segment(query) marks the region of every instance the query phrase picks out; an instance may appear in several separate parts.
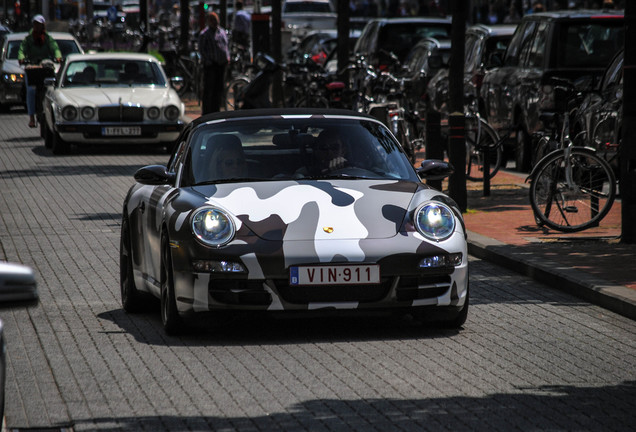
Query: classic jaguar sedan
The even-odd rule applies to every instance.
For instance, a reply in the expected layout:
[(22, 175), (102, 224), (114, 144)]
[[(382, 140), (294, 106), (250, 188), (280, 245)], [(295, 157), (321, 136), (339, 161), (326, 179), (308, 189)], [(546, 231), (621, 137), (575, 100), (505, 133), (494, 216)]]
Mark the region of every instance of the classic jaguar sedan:
[(216, 322), (239, 311), (266, 311), (287, 314), (291, 311), (374, 313), (384, 312), (408, 314), (422, 321), (438, 321), (456, 328), (465, 323), (469, 304), (466, 232), (460, 210), (450, 197), (423, 184), (422, 179), (440, 179), (452, 173), (450, 165), (441, 161), (424, 161), (416, 171), (392, 133), (375, 118), (346, 110), (290, 109), (267, 109), (217, 113), (198, 118), (186, 127), (167, 166), (155, 165), (140, 168), (124, 201), (120, 250), (122, 307), (128, 312), (138, 311), (147, 303), (144, 298), (149, 293), (160, 299), (162, 323), (167, 333), (177, 333), (191, 317), (198, 317)]
[(148, 54), (126, 53), (103, 53), (98, 54), (70, 55), (55, 79), (48, 79), (44, 106), (46, 125), (44, 134), (45, 146), (52, 149), (54, 154), (64, 154), (70, 150), (70, 144), (150, 144), (172, 147), (185, 125), (185, 107), (157, 59)]

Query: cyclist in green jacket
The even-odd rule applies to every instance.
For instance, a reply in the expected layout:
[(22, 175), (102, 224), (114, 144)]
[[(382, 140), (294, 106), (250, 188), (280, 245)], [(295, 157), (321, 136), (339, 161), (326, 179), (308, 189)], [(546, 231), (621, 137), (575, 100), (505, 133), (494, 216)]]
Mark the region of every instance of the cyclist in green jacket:
[[(45, 26), (46, 21), (42, 15), (38, 14), (33, 17), (33, 28), (23, 40), (20, 46), (18, 54), (18, 60), (20, 64), (27, 62), (35, 65), (39, 64), (42, 60), (49, 59), (61, 62), (62, 55), (57, 43), (46, 31)], [(36, 88), (28, 83), (28, 74), (25, 74), (25, 78), (27, 103), (27, 110), (30, 117), (29, 127), (36, 127), (35, 113), (36, 107)]]

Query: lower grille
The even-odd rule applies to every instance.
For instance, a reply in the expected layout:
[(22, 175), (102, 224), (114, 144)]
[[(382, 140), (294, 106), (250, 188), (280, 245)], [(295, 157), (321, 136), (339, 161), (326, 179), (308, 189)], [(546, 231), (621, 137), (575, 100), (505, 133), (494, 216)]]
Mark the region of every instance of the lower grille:
[(143, 107), (118, 105), (119, 106), (114, 106), (102, 107), (98, 109), (99, 122), (139, 122), (143, 121), (144, 111)]
[(441, 275), (437, 276), (433, 276), (419, 277), (415, 276), (411, 277), (401, 277), (399, 284), (396, 290), (396, 296), (398, 301), (406, 301), (439, 297), (445, 293), (450, 289), (451, 279), (449, 275)]

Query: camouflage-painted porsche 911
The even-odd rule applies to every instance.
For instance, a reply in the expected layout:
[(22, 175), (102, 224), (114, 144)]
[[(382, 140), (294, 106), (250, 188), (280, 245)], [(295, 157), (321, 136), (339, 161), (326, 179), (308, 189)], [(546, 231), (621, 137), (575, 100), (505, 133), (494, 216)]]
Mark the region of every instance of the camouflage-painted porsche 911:
[(193, 121), (183, 132), (167, 166), (148, 166), (140, 169), (124, 202), (121, 239), (121, 290), (123, 307), (128, 313), (141, 309), (146, 293), (160, 298), (162, 322), (167, 333), (177, 333), (188, 318), (229, 311), (310, 311), (353, 310), (357, 313), (386, 311), (409, 314), (424, 322), (430, 318), (458, 328), (465, 322), (469, 303), (466, 233), (459, 208), (448, 196), (423, 184), (422, 179), (446, 177), (453, 169), (443, 161), (424, 161), (416, 171), (397, 140), (382, 123), (369, 116), (343, 110), (273, 109), (211, 114)]

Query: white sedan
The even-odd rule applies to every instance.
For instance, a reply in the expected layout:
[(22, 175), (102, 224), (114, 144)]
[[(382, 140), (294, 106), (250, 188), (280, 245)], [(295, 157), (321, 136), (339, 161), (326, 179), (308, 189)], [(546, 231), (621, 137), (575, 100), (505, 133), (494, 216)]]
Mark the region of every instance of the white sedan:
[(148, 54), (126, 53), (100, 53), (69, 56), (55, 79), (48, 80), (44, 106), (46, 121), (45, 134), (45, 146), (52, 149), (54, 154), (68, 153), (71, 144), (154, 144), (172, 147), (185, 124), (185, 107), (157, 59)]

